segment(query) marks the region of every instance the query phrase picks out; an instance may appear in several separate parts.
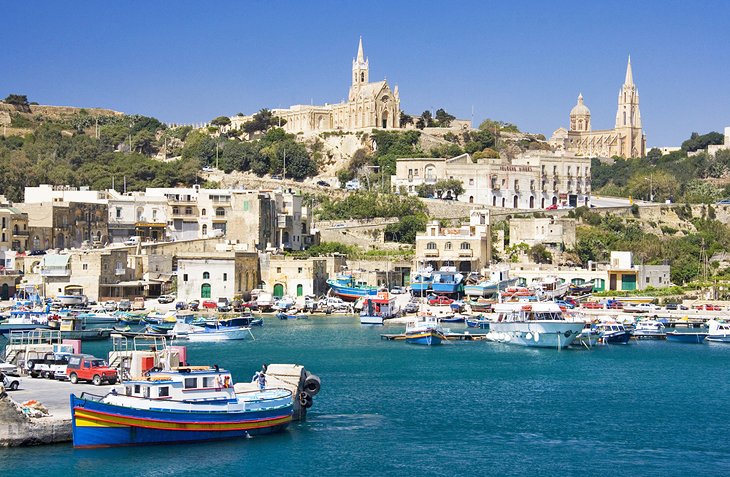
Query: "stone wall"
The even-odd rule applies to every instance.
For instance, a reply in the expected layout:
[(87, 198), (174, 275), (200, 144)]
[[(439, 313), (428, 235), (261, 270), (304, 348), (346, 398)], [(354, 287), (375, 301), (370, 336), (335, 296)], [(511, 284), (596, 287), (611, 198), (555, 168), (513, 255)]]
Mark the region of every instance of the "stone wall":
[(11, 398), (3, 392), (0, 395), (0, 447), (28, 446), (72, 441), (72, 424), (70, 418), (47, 417), (34, 419), (29, 418), (22, 413)]

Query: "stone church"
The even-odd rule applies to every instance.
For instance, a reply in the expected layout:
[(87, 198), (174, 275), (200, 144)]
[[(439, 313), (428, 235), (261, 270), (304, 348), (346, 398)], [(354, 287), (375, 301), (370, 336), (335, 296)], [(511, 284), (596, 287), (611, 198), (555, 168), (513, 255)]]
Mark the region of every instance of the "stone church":
[(386, 80), (369, 82), (369, 61), (364, 55), (362, 38), (360, 38), (357, 55), (352, 64), (352, 80), (347, 101), (336, 104), (326, 104), (322, 106), (306, 105), (294, 105), (287, 109), (273, 109), (273, 114), (287, 120), (283, 128), (290, 133), (306, 133), (333, 130), (347, 130), (381, 128), (400, 128), (400, 103), (398, 85), (392, 91)]
[(624, 84), (619, 92), (618, 99), (618, 106), (614, 130), (591, 130), (591, 112), (584, 103), (582, 94), (579, 94), (577, 103), (570, 112), (569, 130), (561, 127), (554, 132), (549, 142), (556, 150), (561, 150), (584, 156), (597, 157), (610, 157), (617, 156), (625, 158), (638, 157), (644, 157), (646, 153), (646, 139), (642, 129), (641, 118), (639, 108), (639, 93), (633, 81), (631, 62), (629, 57)]

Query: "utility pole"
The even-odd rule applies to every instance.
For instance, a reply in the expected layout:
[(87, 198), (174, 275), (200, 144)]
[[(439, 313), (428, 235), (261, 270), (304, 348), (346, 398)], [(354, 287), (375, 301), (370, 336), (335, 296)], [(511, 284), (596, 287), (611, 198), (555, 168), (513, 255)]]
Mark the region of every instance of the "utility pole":
[(284, 146), (283, 148), (283, 178), (285, 181), (286, 177), (286, 151)]

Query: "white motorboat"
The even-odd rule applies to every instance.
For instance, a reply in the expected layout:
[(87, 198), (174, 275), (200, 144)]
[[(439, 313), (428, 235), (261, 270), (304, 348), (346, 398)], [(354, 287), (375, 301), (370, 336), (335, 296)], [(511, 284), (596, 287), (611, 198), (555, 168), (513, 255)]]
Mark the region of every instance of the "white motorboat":
[(549, 276), (538, 282), (533, 284), (533, 287), (535, 291), (535, 295), (541, 300), (553, 300), (564, 296), (568, 291), (570, 283), (566, 281), (563, 281), (557, 277), (553, 276)]
[(632, 334), (637, 339), (666, 339), (666, 332), (663, 323), (655, 320), (643, 320), (637, 322), (636, 326)]
[(362, 309), (360, 313), (360, 323), (366, 325), (383, 325), (384, 320), (396, 317), (399, 309), (396, 303), (396, 298), (387, 292), (379, 292), (377, 296), (369, 296), (364, 299)]
[(730, 324), (724, 322), (720, 322), (716, 320), (709, 320), (708, 323), (709, 328), (708, 333), (705, 339), (710, 342), (715, 342), (730, 343)]
[(209, 327), (196, 325), (179, 320), (169, 332), (175, 340), (186, 340), (196, 342), (212, 342), (234, 340), (242, 340), (248, 337), (254, 338), (250, 327), (235, 327), (221, 326)]
[(565, 318), (559, 305), (553, 302), (538, 302), (529, 304), (519, 303), (502, 303), (494, 305), (494, 313), (490, 322), (490, 332), (486, 335), (489, 340), (524, 346), (561, 349), (570, 345), (583, 330), (584, 325), (583, 321), (570, 321)]

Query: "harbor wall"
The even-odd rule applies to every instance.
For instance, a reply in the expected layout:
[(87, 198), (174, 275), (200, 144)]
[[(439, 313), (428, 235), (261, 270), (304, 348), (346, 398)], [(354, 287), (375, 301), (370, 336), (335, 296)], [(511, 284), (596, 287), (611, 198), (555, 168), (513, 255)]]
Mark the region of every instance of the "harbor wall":
[(72, 440), (72, 424), (70, 418), (60, 417), (46, 417), (34, 419), (25, 416), (18, 408), (14, 401), (3, 392), (0, 396), (0, 447), (32, 446), (62, 442), (68, 442)]

